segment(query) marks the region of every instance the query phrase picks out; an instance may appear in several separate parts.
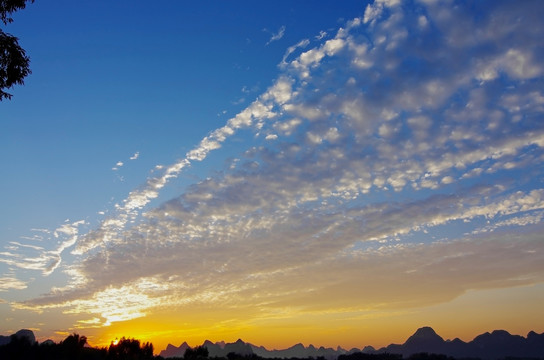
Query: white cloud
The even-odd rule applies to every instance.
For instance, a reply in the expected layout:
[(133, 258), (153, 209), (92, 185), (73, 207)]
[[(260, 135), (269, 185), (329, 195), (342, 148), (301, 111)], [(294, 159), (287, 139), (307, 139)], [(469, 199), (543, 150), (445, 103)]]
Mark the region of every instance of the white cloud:
[(376, 2), (373, 4), (368, 4), (365, 10), (364, 17), (364, 23), (367, 23), (375, 21), (381, 14), (383, 10), (383, 6), (380, 2)]
[(428, 20), (424, 15), (420, 15), (418, 19), (418, 26), (423, 29), (427, 28), (428, 24)]
[(21, 290), (27, 288), (27, 283), (16, 278), (12, 276), (3, 276), (5, 277), (0, 277), (0, 291), (7, 291), (12, 289), (17, 290)]
[(268, 45), (272, 42), (280, 40), (284, 36), (286, 28), (285, 26), (281, 26), (276, 33), (272, 33), (272, 35), (268, 42), (265, 44)]
[(327, 36), (327, 32), (326, 32), (322, 30), (323, 31), (320, 31), (319, 35), (316, 35), (315, 38), (317, 40), (321, 40), (325, 37)]
[(286, 59), (298, 48), (304, 48), (311, 42), (307, 39), (303, 39), (296, 44), (292, 46), (288, 47), (282, 59), (282, 61), (279, 65), (283, 66), (287, 65)]

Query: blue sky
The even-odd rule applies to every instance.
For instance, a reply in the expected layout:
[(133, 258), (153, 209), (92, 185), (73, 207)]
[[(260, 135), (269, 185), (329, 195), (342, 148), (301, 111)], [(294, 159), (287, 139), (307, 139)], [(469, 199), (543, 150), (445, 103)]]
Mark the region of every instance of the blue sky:
[(183, 338), (194, 341), (238, 338), (275, 347), (302, 341), (345, 347), (400, 341), (418, 326), (432, 325), (444, 335), (469, 337), (496, 327), (523, 334), (530, 330), (543, 331), (544, 245), (542, 241), (544, 114), (541, 2), (483, 1), (378, 1), (256, 2), (161, 2), (155, 9), (143, 2), (36, 2), (17, 14), (6, 31), (16, 34), (32, 59), (32, 75), (13, 91), (13, 100), (2, 103), (1, 160), (5, 170), (0, 185), (4, 190), (0, 232), (0, 308), (4, 315), (3, 333), (31, 327), (42, 338), (62, 336), (73, 331), (84, 333), (95, 343), (106, 343), (121, 331), (155, 342)]
[[(5, 221), (11, 228), (35, 211), (33, 218), (43, 218), (33, 225), (39, 227), (67, 218), (89, 216), (88, 207), (102, 209), (108, 205), (111, 197), (121, 198), (133, 187), (138, 185), (156, 163), (169, 163), (182, 156), (202, 137), (223, 123), (272, 83), (286, 46), (307, 35), (338, 26), (340, 18), (365, 11), (360, 2), (346, 2), (341, 8), (328, 3), (314, 7), (286, 2), (268, 3), (240, 2), (235, 6), (220, 2), (189, 2), (181, 4), (166, 1), (157, 8), (149, 8), (146, 3), (122, 2), (60, 2), (52, 4), (36, 3), (15, 15), (15, 22), (6, 29), (17, 35), (31, 57), (33, 74), (27, 78), (25, 87), (13, 88), (13, 94), (25, 93), (4, 105), (3, 163), (19, 176), (4, 178), (6, 188), (21, 188), (21, 192), (10, 191), (7, 195), (12, 197), (6, 216), (15, 216)], [(126, 182), (119, 183), (117, 175), (108, 172), (119, 161), (127, 163), (120, 175)], [(270, 39), (288, 25), (289, 29), (277, 42)], [(10, 235), (17, 236), (28, 229), (27, 221)], [(138, 162), (130, 163), (129, 158), (136, 152), (143, 154)], [(112, 189), (114, 193), (103, 192), (104, 186)], [(37, 189), (30, 197), (27, 189)], [(46, 181), (36, 173), (49, 176)], [(45, 213), (54, 217), (45, 219)]]

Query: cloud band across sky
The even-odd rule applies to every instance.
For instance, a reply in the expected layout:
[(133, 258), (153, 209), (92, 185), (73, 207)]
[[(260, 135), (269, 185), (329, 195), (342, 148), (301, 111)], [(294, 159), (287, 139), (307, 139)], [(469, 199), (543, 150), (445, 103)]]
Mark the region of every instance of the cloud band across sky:
[[(22, 269), (42, 270), (46, 276), (58, 267), (73, 278), (45, 295), (12, 304), (15, 309), (46, 311), (56, 309), (97, 319), (92, 325), (104, 325), (152, 315), (158, 309), (171, 308), (183, 313), (195, 308), (236, 307), (257, 318), (290, 311), (309, 312), (359, 311), (373, 309), (401, 309), (450, 301), (472, 289), (513, 287), (544, 282), (544, 243), (541, 238), (544, 212), (544, 158), (543, 30), (541, 2), (481, 1), (470, 10), (463, 2), (376, 1), (367, 7), (363, 17), (350, 20), (331, 37), (320, 36), (317, 44), (305, 39), (288, 49), (280, 66), (281, 73), (272, 86), (248, 107), (205, 138), (182, 159), (166, 168), (161, 176), (148, 179), (141, 189), (134, 190), (112, 215), (92, 231), (78, 235), (76, 222), (65, 233), (67, 239), (54, 255), (69, 249), (73, 252), (64, 265), (30, 267), (19, 252), (26, 249), (17, 245), (3, 253), (0, 261)], [(193, 185), (177, 197), (149, 207), (164, 188), (195, 162), (205, 162), (210, 154), (230, 142), (237, 144), (236, 154), (225, 167)], [(11, 273), (0, 280), (3, 290), (27, 287)]]

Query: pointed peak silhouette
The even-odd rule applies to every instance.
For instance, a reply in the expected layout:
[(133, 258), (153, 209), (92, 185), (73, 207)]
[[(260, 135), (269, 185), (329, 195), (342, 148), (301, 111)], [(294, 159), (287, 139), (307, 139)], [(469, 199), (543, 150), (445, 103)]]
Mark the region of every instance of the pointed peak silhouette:
[[(465, 342), (458, 338), (446, 341), (430, 327), (426, 326), (418, 329), (407, 340), (404, 344), (392, 344), (378, 350), (368, 345), (361, 350), (356, 348), (347, 351), (339, 347), (335, 348), (317, 347), (313, 345), (306, 347), (301, 343), (296, 344), (287, 349), (279, 350), (268, 350), (264, 347), (246, 343), (239, 339), (234, 343), (225, 344), (224, 349), (217, 343), (206, 340), (203, 345), (208, 347), (210, 357), (226, 357), (230, 352), (245, 356), (257, 355), (265, 359), (314, 358), (322, 357), (328, 360), (360, 360), (358, 353), (375, 354), (398, 354), (407, 357), (417, 353), (428, 353), (443, 354), (457, 358), (480, 358), (486, 360), (502, 359), (506, 357), (526, 357), (541, 358), (544, 353), (544, 333), (540, 334), (533, 331), (529, 332), (526, 338), (519, 335), (513, 335), (504, 330), (497, 330), (476, 336), (473, 341)], [(184, 353), (164, 351), (160, 353), (166, 358), (170, 356), (181, 357)], [(177, 347), (167, 348), (175, 351)]]
[(416, 342), (442, 342), (445, 340), (437, 334), (432, 328), (427, 326), (428, 327), (424, 327), (417, 329), (417, 330), (414, 334), (407, 339), (406, 344)]
[(429, 337), (434, 336), (434, 337), (439, 336), (432, 327), (426, 326), (417, 329), (413, 336), (425, 337)]
[(172, 357), (183, 357), (184, 354), (186, 350), (190, 347), (187, 343), (188, 342), (184, 342), (178, 347), (177, 347), (171, 344), (168, 344), (165, 350), (161, 351), (159, 355), (165, 358)]

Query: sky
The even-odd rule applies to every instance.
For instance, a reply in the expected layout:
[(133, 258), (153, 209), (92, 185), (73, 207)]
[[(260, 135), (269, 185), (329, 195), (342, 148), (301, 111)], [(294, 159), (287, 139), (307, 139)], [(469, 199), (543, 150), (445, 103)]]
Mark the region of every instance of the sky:
[(348, 348), (403, 343), (418, 327), (431, 326), (444, 338), (469, 340), (486, 331), (501, 329), (520, 335), (544, 331), (544, 91), (544, 1), (377, 0), (373, 1), (158, 1), (57, 1), (37, 1), (18, 13), (4, 30), (17, 36), (31, 59), (32, 74), (11, 92), (14, 99), (0, 103), (0, 150), (2, 202), (0, 221), (0, 333), (8, 335), (22, 328), (32, 329), (39, 340), (60, 340), (74, 332), (87, 336), (91, 344), (101, 346), (122, 335), (153, 342), (157, 351), (186, 341), (193, 346), (210, 341), (242, 340), (276, 350), (298, 343)]

